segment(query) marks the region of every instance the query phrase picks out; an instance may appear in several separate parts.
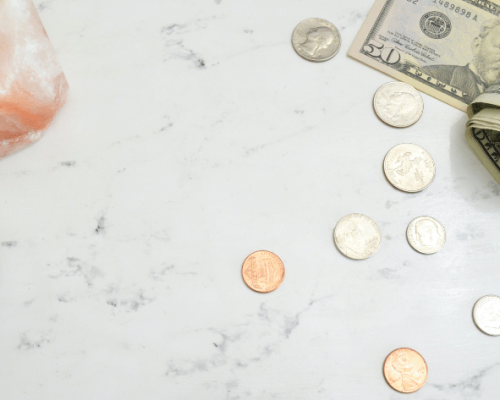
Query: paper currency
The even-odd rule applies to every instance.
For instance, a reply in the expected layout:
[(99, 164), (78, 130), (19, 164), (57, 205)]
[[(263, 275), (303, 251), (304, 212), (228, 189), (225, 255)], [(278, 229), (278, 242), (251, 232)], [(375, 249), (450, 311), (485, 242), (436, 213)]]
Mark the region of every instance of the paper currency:
[(466, 140), (495, 180), (500, 184), (500, 85), (492, 85), (485, 90), (485, 92), (475, 99), (469, 106), (467, 111), (469, 118), (466, 129)]
[[(352, 57), (412, 86), (465, 112), (468, 105), (488, 88), (500, 80), (500, 6), (497, 1), (479, 0), (376, 0), (376, 1), (348, 53)], [(500, 102), (486, 100), (491, 104)]]

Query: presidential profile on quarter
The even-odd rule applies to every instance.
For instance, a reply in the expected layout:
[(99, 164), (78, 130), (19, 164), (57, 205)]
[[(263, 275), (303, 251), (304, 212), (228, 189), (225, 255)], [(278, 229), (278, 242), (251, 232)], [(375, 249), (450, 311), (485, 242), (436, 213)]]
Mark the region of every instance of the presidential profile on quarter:
[(391, 184), (398, 189), (407, 192), (418, 192), (423, 190), (428, 187), (434, 178), (436, 171), (435, 163), (429, 153), (421, 147), (414, 144), (401, 144), (392, 148), (387, 154), (384, 160), (383, 167), (385, 175)]
[(490, 336), (500, 336), (500, 296), (488, 295), (479, 299), (474, 306), (473, 311), (473, 318), (476, 325), (481, 331)]
[(377, 115), (382, 121), (391, 126), (401, 128), (410, 126), (417, 122), (422, 115), (424, 107), (423, 99), (417, 90), (408, 84), (401, 82), (390, 82), (381, 86), (377, 91), (374, 97), (374, 108)]
[(429, 255), (437, 252), (444, 246), (446, 239), (446, 233), (444, 228), (439, 221), (431, 217), (425, 216), (420, 216), (411, 221), (407, 229), (407, 239), (410, 245), (418, 252)]
[(326, 61), (334, 57), (339, 51), (341, 44), (341, 38), (338, 30), (333, 24), (326, 20), (318, 18), (309, 18), (299, 23), (295, 29), (292, 36), (292, 45), (298, 54), (309, 61), (318, 62)]
[(381, 233), (376, 223), (370, 218), (361, 214), (350, 214), (340, 220), (334, 230), (334, 240), (336, 245), (340, 252), (352, 259), (361, 260), (371, 257), (378, 249), (381, 242)]

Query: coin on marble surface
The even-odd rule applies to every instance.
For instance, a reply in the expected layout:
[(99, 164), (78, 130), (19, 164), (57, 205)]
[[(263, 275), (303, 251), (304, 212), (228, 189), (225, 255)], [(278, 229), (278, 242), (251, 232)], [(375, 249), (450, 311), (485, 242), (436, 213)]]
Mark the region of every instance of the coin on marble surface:
[(318, 18), (309, 18), (299, 23), (295, 29), (292, 36), (292, 43), (294, 48), (298, 54), (307, 60), (317, 62), (326, 61), (334, 57), (338, 52), (341, 45), (341, 38), (338, 30), (331, 22)]
[(410, 85), (402, 82), (390, 82), (381, 86), (377, 91), (374, 97), (374, 108), (376, 113), (381, 120), (387, 124), (392, 126), (401, 128), (410, 126), (417, 122), (422, 115), (424, 107), (423, 99), (418, 91)]
[(383, 166), (385, 174), (390, 183), (398, 189), (407, 192), (418, 192), (423, 190), (428, 187), (434, 178), (436, 171), (435, 163), (429, 153), (421, 147), (414, 144), (401, 144), (392, 148), (387, 154), (384, 160)]
[(424, 216), (420, 216), (411, 221), (407, 229), (407, 239), (411, 246), (417, 251), (424, 254), (433, 254), (440, 250), (444, 246), (446, 239), (446, 233), (444, 228), (435, 218)]
[(283, 281), (285, 272), (284, 264), (277, 255), (269, 251), (261, 250), (263, 251), (257, 251), (249, 255), (245, 260), (242, 267), (242, 276), (244, 281), (248, 287), (257, 292), (266, 293), (273, 291), (279, 287)]
[(486, 334), (493, 336), (500, 336), (500, 296), (488, 295), (479, 299), (474, 306), (473, 313), (473, 318), (475, 323), (480, 330)]
[(414, 350), (407, 348), (400, 348), (390, 353), (385, 360), (383, 369), (385, 378), (389, 385), (394, 389), (403, 393), (413, 393), (420, 389), (426, 381), (428, 374), (428, 370), (426, 362), (420, 354)]
[(350, 258), (360, 260), (368, 258), (377, 252), (381, 242), (381, 233), (376, 223), (370, 218), (361, 214), (350, 214), (339, 221), (334, 231), (334, 240), (337, 247), (344, 255)]

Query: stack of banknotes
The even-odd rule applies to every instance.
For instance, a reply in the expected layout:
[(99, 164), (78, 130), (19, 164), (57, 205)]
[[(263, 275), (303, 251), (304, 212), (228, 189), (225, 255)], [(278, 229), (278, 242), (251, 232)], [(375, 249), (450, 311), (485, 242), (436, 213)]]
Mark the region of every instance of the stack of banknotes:
[(470, 120), (466, 129), (466, 135), (469, 143), (493, 177), (500, 183), (500, 0), (377, 0), (348, 52), (350, 56), (459, 109), (468, 112)]
[(467, 111), (469, 118), (466, 131), (466, 136), (468, 143), (481, 160), (484, 165), (500, 185), (500, 85), (494, 85), (487, 88), (484, 93), (475, 99), (469, 106)]

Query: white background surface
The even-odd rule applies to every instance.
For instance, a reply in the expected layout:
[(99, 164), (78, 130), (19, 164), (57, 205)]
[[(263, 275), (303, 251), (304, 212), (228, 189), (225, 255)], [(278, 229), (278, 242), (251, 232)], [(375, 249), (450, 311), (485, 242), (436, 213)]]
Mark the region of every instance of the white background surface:
[[(500, 293), (499, 251), (500, 190), (464, 140), (465, 114), (426, 95), (424, 115), (416, 125), (400, 131), (380, 123), (371, 107), (376, 88), (392, 79), (345, 56), (373, 1), (341, 1), (254, 0), (118, 1), (47, 0), (35, 2), (71, 88), (69, 100), (41, 141), (0, 161), (0, 394), (5, 400), (266, 399), (495, 399), (500, 389), (500, 338), (486, 336), (475, 327), (470, 313), (479, 296)], [(407, 142), (419, 144), (433, 155), (438, 173), (430, 187), (417, 195), (395, 190), (383, 177), (382, 159), (392, 146)], [(312, 16), (328, 19), (339, 28), (344, 44), (336, 57), (319, 65), (305, 61), (294, 52), (289, 39), (297, 22)], [(367, 214), (377, 222), (384, 236), (379, 251), (367, 261), (353, 261), (342, 256), (333, 244), (333, 229), (340, 218), (352, 212)], [(382, 363), (389, 352), (404, 345), (422, 353), (430, 368), (427, 384), (413, 395), (398, 394), (384, 382)], [(273, 251), (285, 262), (285, 283), (272, 294), (259, 294), (247, 289), (241, 278), (241, 264), (247, 255), (259, 248)], [(405, 241), (407, 223), (419, 215), (432, 215), (446, 227), (447, 243), (439, 253), (427, 257), (416, 252)]]

